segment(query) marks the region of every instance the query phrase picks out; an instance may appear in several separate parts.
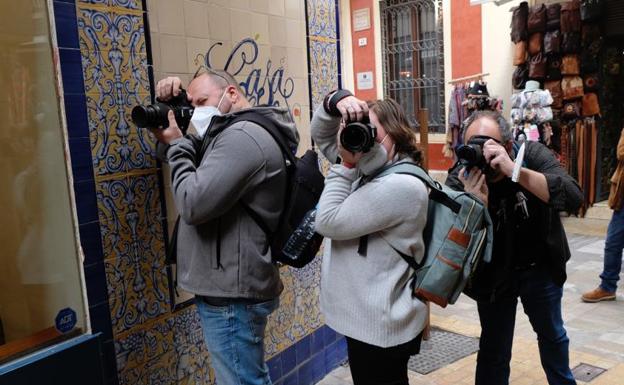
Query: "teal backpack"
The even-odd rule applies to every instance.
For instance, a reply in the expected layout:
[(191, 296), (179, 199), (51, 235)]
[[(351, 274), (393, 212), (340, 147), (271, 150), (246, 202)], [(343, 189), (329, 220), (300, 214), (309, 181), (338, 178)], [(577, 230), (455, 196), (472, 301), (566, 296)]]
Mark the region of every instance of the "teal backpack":
[[(421, 180), (429, 189), (429, 199), (427, 221), (423, 234), (425, 253), (421, 263), (417, 263), (412, 256), (406, 255), (395, 249), (415, 271), (412, 283), (414, 295), (420, 299), (433, 302), (442, 307), (455, 303), (480, 262), (490, 262), (492, 253), (493, 225), (487, 209), (482, 202), (471, 194), (461, 191), (456, 191), (441, 185), (430, 177), (422, 168), (412, 162), (398, 162), (382, 169), (369, 180), (392, 174), (402, 174), (411, 175)], [(366, 255), (367, 236), (360, 238), (359, 254)]]

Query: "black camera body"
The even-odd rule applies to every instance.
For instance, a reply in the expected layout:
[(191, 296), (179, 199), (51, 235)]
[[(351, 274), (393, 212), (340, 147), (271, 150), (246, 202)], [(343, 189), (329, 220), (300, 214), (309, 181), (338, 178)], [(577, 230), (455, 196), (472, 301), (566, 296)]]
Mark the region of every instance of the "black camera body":
[(464, 166), (467, 171), (474, 167), (484, 171), (488, 165), (483, 154), (483, 147), (484, 143), (493, 138), (486, 136), (478, 135), (472, 137), (466, 144), (458, 145), (455, 150), (456, 155), (460, 164)]
[(377, 130), (370, 122), (368, 115), (366, 115), (359, 121), (353, 121), (347, 122), (340, 136), (340, 142), (343, 148), (353, 153), (361, 152), (366, 153), (373, 147), (377, 134)]
[(178, 95), (165, 102), (158, 100), (154, 104), (145, 106), (139, 105), (134, 107), (131, 113), (132, 121), (139, 127), (144, 128), (148, 127), (153, 128), (167, 128), (169, 125), (168, 114), (169, 110), (173, 110), (176, 121), (178, 126), (185, 135), (195, 108), (188, 102), (186, 91), (182, 89)]

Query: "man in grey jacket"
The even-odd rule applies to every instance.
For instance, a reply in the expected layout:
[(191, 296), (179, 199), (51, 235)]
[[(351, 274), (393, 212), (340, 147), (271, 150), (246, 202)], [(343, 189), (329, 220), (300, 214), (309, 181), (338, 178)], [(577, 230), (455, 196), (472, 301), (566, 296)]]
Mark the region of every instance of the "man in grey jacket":
[[(276, 228), (282, 211), (287, 180), (283, 155), (277, 143), (263, 127), (248, 121), (230, 122), (239, 114), (253, 110), (274, 122), (294, 150), (298, 142), (298, 134), (287, 108), (252, 107), (234, 78), (225, 71), (208, 70), (195, 76), (187, 88), (188, 101), (196, 108), (191, 121), (198, 134), (183, 136), (170, 110), (168, 128), (151, 130), (166, 147), (165, 154), (171, 168), (172, 190), (176, 207), (180, 215), (177, 244), (177, 265), (178, 283), (181, 288), (194, 294), (212, 364), (219, 384), (271, 384), (264, 359), (264, 333), (268, 316), (277, 308), (279, 296), (283, 288), (278, 269), (272, 258), (266, 234), (249, 215), (244, 205), (262, 217), (268, 226)], [(179, 94), (182, 85), (179, 78), (169, 77), (158, 82), (156, 92), (158, 99), (167, 100)]]

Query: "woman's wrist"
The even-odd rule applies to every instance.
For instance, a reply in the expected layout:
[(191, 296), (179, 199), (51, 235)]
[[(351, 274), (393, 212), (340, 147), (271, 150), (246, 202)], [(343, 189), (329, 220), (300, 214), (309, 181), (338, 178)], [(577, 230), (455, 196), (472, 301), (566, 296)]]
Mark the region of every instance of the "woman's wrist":
[(343, 160), (341, 164), (345, 167), (349, 169), (351, 169), (355, 168), (356, 165), (354, 164)]

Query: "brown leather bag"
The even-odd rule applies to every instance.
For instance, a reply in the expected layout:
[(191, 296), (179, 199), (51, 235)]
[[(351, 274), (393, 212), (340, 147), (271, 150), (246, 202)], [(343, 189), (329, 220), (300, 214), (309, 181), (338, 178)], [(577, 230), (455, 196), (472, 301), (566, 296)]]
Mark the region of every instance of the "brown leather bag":
[(587, 93), (583, 95), (582, 106), (582, 115), (585, 117), (595, 116), (600, 114), (600, 107), (597, 94), (593, 93)]
[(512, 87), (515, 89), (524, 89), (528, 78), (529, 67), (527, 63), (517, 66), (512, 76)]
[(531, 34), (529, 39), (528, 48), (529, 55), (533, 56), (536, 55), (542, 51), (542, 49), (543, 33), (539, 32), (538, 32)]
[(573, 101), (571, 102), (566, 102), (562, 110), (562, 114), (561, 114), (564, 119), (575, 119), (580, 117), (581, 115), (581, 106), (579, 101)]
[(585, 92), (597, 92), (599, 89), (599, 79), (597, 74), (588, 74), (583, 77), (584, 89)]
[(512, 42), (516, 43), (522, 40), (527, 40), (528, 36), (527, 23), (529, 11), (528, 3), (524, 0), (520, 5), (511, 9), (512, 13), (511, 28), (511, 38)]
[(544, 32), (546, 29), (547, 18), (546, 13), (546, 6), (543, 4), (537, 5), (530, 8), (527, 25), (529, 33)]
[(540, 53), (536, 55), (531, 57), (529, 65), (529, 78), (534, 79), (544, 79), (546, 75), (547, 67), (547, 61), (545, 56)]
[(555, 109), (559, 109), (563, 107), (563, 93), (561, 85), (561, 81), (555, 80), (553, 81), (546, 81), (544, 85), (544, 89), (549, 91), (553, 100), (551, 107)]
[(580, 8), (580, 4), (579, 0), (573, 0), (562, 4), (561, 9), (561, 16), (560, 20), (561, 28), (561, 32), (565, 33), (574, 32), (580, 32), (581, 28)]
[(561, 49), (563, 53), (578, 53), (581, 49), (581, 36), (579, 32), (570, 32), (568, 33), (563, 33), (561, 45)]
[(551, 80), (562, 80), (561, 65), (561, 57), (558, 55), (548, 55), (547, 66), (547, 72), (546, 79)]
[(547, 5), (547, 23), (546, 27), (548, 31), (560, 30), (560, 26), (561, 4), (557, 3)]
[(514, 57), (513, 61), (513, 65), (517, 66), (526, 63), (527, 49), (527, 42), (525, 41), (519, 41), (519, 42), (515, 44)]
[(559, 31), (550, 31), (545, 34), (544, 39), (544, 53), (549, 54), (560, 53), (561, 41), (561, 35)]
[(563, 97), (565, 101), (581, 98), (584, 94), (583, 83), (582, 79), (578, 76), (564, 76), (562, 81), (562, 85)]
[(580, 75), (580, 61), (578, 55), (565, 55), (562, 59), (561, 71), (563, 75)]

